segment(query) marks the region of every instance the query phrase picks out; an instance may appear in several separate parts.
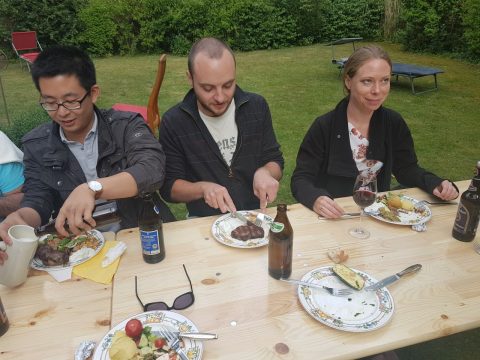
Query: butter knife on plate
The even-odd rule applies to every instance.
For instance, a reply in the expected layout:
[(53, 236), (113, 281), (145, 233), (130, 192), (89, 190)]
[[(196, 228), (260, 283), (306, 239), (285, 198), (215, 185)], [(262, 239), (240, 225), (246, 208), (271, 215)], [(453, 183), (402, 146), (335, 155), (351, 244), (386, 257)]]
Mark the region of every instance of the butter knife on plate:
[(366, 291), (374, 291), (389, 285), (398, 280), (403, 276), (410, 273), (414, 273), (419, 271), (422, 267), (422, 265), (420, 264), (416, 264), (409, 267), (408, 267), (400, 272), (393, 275), (385, 278), (373, 284), (366, 287), (365, 288)]
[(172, 333), (176, 336), (181, 338), (185, 338), (202, 341), (205, 340), (211, 340), (218, 339), (218, 335), (213, 333), (203, 333), (197, 332), (199, 333), (194, 332), (190, 333), (177, 332), (173, 331)]

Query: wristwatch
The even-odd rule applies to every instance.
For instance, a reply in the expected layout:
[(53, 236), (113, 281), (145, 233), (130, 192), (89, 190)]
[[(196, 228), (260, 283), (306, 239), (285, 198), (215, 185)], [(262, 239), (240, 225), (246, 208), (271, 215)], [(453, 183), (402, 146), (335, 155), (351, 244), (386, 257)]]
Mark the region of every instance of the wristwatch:
[(89, 188), (89, 189), (93, 191), (95, 195), (95, 199), (98, 199), (103, 189), (103, 187), (101, 183), (97, 181), (93, 180), (94, 181), (89, 181), (87, 184)]

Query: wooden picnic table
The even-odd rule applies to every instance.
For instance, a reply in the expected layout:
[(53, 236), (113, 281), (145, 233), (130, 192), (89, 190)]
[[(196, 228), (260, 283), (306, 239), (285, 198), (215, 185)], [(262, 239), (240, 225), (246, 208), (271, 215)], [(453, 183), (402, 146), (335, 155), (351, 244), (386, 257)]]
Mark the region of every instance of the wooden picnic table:
[[(422, 264), (423, 268), (418, 274), (401, 280), (389, 287), (396, 308), (390, 321), (383, 327), (370, 332), (356, 333), (341, 331), (325, 326), (307, 313), (299, 301), (296, 287), (270, 278), (267, 269), (267, 247), (244, 249), (233, 248), (220, 243), (212, 237), (211, 227), (216, 217), (193, 219), (164, 225), (167, 256), (163, 262), (154, 265), (143, 263), (137, 229), (125, 230), (117, 233), (117, 240), (125, 241), (129, 247), (122, 260), (114, 281), (112, 305), (112, 325), (143, 311), (134, 293), (134, 276), (138, 275), (140, 297), (144, 303), (163, 301), (170, 305), (177, 296), (190, 290), (182, 266), (185, 264), (193, 284), (195, 303), (190, 307), (178, 312), (195, 323), (200, 331), (217, 333), (220, 339), (204, 343), (203, 359), (308, 359), (353, 359), (441, 337), (480, 326), (480, 282), (479, 254), (475, 253), (472, 243), (463, 243), (452, 238), (451, 231), (457, 209), (455, 205), (430, 206), (433, 215), (427, 226), (427, 232), (415, 232), (408, 226), (392, 225), (370, 218), (363, 221), (373, 235), (369, 239), (361, 240), (350, 237), (346, 232), (359, 219), (320, 221), (315, 213), (298, 204), (288, 206), (288, 215), (294, 230), (293, 267), (292, 277), (299, 278), (312, 269), (332, 265), (326, 254), (329, 249), (340, 248), (349, 253), (348, 265), (380, 279), (416, 263)], [(401, 191), (418, 199), (432, 198), (418, 188)], [(352, 197), (337, 200), (348, 211), (357, 211)], [(468, 186), (468, 180), (457, 183), (462, 191)], [(275, 209), (270, 208), (268, 214), (275, 215)]]
[[(35, 271), (25, 284), (15, 289), (0, 288), (0, 294), (11, 323), (10, 330), (0, 338), (0, 359), (28, 359), (32, 357), (54, 359), (71, 359), (76, 348), (82, 340), (100, 341), (112, 326), (143, 311), (135, 296), (134, 277), (139, 277), (139, 295), (144, 303), (163, 301), (170, 305), (177, 296), (191, 290), (181, 264), (186, 266), (193, 285), (195, 302), (191, 307), (177, 312), (194, 322), (200, 331), (218, 333), (219, 339), (204, 343), (203, 359), (308, 359), (354, 359), (480, 327), (480, 282), (479, 254), (474, 251), (472, 243), (463, 243), (452, 238), (451, 230), (457, 208), (453, 205), (430, 206), (433, 214), (425, 232), (415, 232), (408, 226), (391, 225), (371, 218), (364, 219), (363, 223), (371, 232), (371, 238), (362, 240), (351, 238), (346, 232), (358, 219), (320, 221), (315, 213), (298, 204), (290, 205), (288, 215), (294, 230), (293, 268), (292, 277), (299, 278), (311, 270), (333, 264), (326, 255), (329, 249), (342, 248), (349, 254), (347, 265), (380, 279), (416, 263), (423, 264), (423, 270), (388, 287), (396, 307), (390, 321), (381, 328), (369, 332), (357, 333), (336, 330), (321, 323), (306, 312), (299, 300), (296, 287), (270, 278), (267, 269), (267, 247), (240, 249), (227, 246), (213, 239), (211, 228), (216, 217), (201, 218), (164, 224), (167, 257), (158, 264), (147, 264), (142, 259), (138, 229), (128, 229), (117, 233), (117, 239), (125, 242), (129, 247), (122, 257), (112, 287), (77, 278), (59, 284), (46, 274)], [(430, 199), (429, 195), (418, 189), (407, 189), (401, 191), (418, 199)], [(350, 196), (337, 201), (348, 211), (358, 211)], [(469, 181), (457, 182), (461, 191), (465, 190)], [(274, 215), (276, 209), (270, 208), (267, 213)]]

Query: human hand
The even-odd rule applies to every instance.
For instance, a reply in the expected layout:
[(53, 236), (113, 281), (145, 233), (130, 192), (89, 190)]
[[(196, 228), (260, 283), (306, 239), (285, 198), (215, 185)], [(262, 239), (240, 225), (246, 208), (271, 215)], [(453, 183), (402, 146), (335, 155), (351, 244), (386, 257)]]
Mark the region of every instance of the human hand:
[(6, 244), (2, 247), (4, 248), (0, 247), (0, 265), (3, 265), (8, 258), (8, 256), (5, 251), (6, 250), (6, 246), (10, 246), (12, 244), (12, 240), (8, 234), (8, 231), (11, 226), (16, 225), (24, 224), (28, 225), (24, 219), (17, 212), (13, 212), (3, 220), (0, 224), (0, 240)]
[(55, 228), (59, 235), (65, 236), (69, 235), (64, 226), (66, 221), (68, 223), (69, 229), (73, 234), (77, 235), (85, 231), (90, 230), (96, 226), (95, 220), (91, 217), (95, 206), (95, 193), (88, 188), (87, 184), (81, 184), (74, 189), (62, 206), (56, 219)]
[(253, 186), (254, 194), (260, 201), (260, 207), (261, 211), (265, 210), (269, 202), (273, 202), (276, 198), (279, 187), (279, 182), (273, 177), (271, 175), (269, 171), (263, 167), (261, 167), (255, 172), (253, 182)]
[(228, 211), (233, 213), (236, 212), (236, 208), (226, 188), (218, 184), (210, 182), (200, 182), (201, 186), (205, 203), (211, 207), (216, 209), (220, 209), (221, 213), (225, 213)]
[(433, 190), (433, 195), (434, 195), (443, 200), (447, 201), (452, 200), (458, 197), (459, 193), (458, 192), (451, 182), (445, 179), (442, 183)]
[(341, 217), (343, 215), (344, 211), (335, 201), (327, 196), (319, 196), (315, 201), (313, 206), (313, 210), (319, 215), (323, 217), (333, 219)]

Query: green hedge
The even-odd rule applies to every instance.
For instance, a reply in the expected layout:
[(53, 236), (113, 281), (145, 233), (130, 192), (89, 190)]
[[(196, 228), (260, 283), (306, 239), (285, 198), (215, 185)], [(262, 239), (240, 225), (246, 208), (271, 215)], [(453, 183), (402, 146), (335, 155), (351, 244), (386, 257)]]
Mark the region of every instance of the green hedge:
[(399, 37), (405, 48), (414, 51), (426, 51), (436, 53), (450, 53), (469, 58), (474, 61), (480, 61), (480, 0), (435, 0), (431, 1), (421, 0), (403, 0), (400, 19)]
[(30, 109), (20, 112), (16, 112), (14, 115), (14, 120), (10, 126), (4, 125), (0, 125), (0, 130), (4, 132), (16, 145), (20, 147), (21, 143), (21, 138), (27, 133), (34, 128), (43, 123), (50, 121), (50, 118), (46, 112), (39, 106), (35, 106)]
[[(10, 31), (37, 30), (42, 45), (63, 44), (78, 44), (95, 56), (101, 56), (143, 53), (161, 53), (186, 54), (194, 41), (204, 36), (215, 36), (226, 40), (234, 50), (248, 51), (324, 42), (343, 37), (359, 36), (367, 40), (383, 40), (384, 13), (389, 4), (400, 0), (172, 0), (66, 0), (62, 1), (46, 0), (1, 0), (0, 5), (0, 40), (4, 49), (10, 49)], [(394, 23), (397, 27), (393, 32), (393, 39), (401, 41), (407, 50), (454, 53), (476, 61), (480, 61), (480, 0), (402, 0), (399, 14)]]

